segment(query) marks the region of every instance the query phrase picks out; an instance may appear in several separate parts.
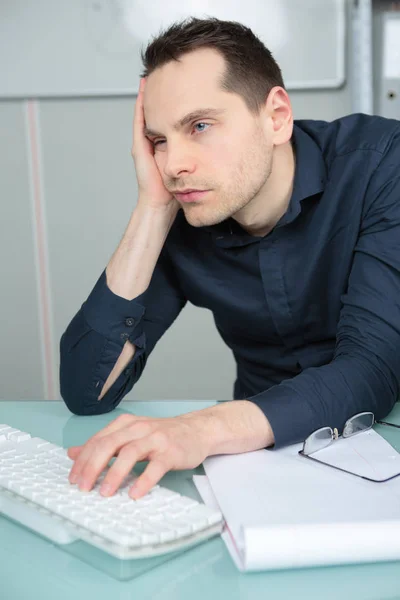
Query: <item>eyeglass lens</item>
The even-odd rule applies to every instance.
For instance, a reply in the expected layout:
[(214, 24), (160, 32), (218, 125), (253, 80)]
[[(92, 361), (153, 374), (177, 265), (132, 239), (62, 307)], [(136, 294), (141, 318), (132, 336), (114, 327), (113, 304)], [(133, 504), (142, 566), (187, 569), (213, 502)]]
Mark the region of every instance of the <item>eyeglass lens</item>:
[(307, 439), (304, 444), (303, 453), (307, 455), (311, 454), (328, 446), (332, 442), (333, 436), (333, 431), (331, 427), (324, 427), (312, 433)]
[(361, 413), (349, 419), (346, 423), (343, 430), (342, 437), (349, 437), (355, 434), (368, 429), (372, 428), (374, 421), (374, 416), (372, 412), (364, 412), (366, 413)]

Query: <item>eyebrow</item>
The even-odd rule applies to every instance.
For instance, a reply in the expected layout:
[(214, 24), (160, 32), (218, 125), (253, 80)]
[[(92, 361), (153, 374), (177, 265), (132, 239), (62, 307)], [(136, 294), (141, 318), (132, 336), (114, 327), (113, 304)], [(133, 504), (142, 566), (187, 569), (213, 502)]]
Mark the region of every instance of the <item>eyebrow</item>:
[[(181, 119), (174, 124), (174, 130), (177, 131), (185, 126), (191, 122), (200, 118), (214, 117), (222, 114), (226, 112), (226, 109), (204, 108), (201, 109), (197, 109), (191, 112), (186, 115)], [(162, 136), (162, 134), (153, 130), (148, 128), (145, 125), (144, 132), (145, 136)]]

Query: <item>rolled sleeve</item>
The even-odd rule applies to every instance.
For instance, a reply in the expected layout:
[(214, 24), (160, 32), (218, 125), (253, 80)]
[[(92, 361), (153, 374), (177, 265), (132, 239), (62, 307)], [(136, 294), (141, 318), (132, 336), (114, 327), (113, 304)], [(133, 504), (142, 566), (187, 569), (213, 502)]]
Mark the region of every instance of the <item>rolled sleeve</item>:
[[(87, 299), (72, 320), (60, 340), (60, 385), (61, 395), (69, 409), (75, 414), (85, 415), (106, 413), (114, 409), (139, 379), (145, 367), (147, 359), (160, 338), (176, 318), (186, 302), (174, 275), (172, 266), (163, 249), (158, 261), (149, 286), (145, 292), (131, 301), (112, 293), (107, 284), (105, 269)], [(102, 389), (118, 359), (125, 344), (129, 340), (135, 347), (134, 356), (102, 398), (98, 399)]]
[(128, 339), (132, 341), (143, 333), (142, 319), (145, 312), (145, 306), (141, 303), (145, 298), (146, 292), (132, 300), (125, 299), (113, 293), (107, 285), (106, 277), (106, 273), (104, 270), (87, 300), (82, 307), (83, 314), (91, 329), (123, 346)]
[[(136, 362), (143, 369), (142, 359), (146, 346), (146, 338), (143, 328), (143, 318), (146, 308), (139, 302), (145, 298), (145, 293), (130, 301), (116, 295), (109, 289), (106, 279), (106, 272), (103, 271), (87, 300), (73, 319), (61, 339), (60, 346), (61, 357), (60, 366), (60, 382), (61, 394), (68, 407), (76, 414), (94, 414), (99, 411), (108, 412), (114, 408), (133, 385), (130, 375)], [(104, 397), (100, 407), (98, 397), (127, 339), (136, 347), (134, 357)]]

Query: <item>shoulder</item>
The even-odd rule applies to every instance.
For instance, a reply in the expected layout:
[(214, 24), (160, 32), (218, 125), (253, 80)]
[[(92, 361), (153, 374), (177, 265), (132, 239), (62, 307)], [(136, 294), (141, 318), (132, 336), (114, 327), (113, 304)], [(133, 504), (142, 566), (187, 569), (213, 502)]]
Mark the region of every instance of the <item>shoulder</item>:
[(337, 157), (353, 153), (369, 153), (376, 154), (377, 162), (388, 153), (393, 153), (400, 160), (400, 121), (386, 118), (359, 113), (345, 116), (330, 122), (318, 120), (296, 120), (295, 124), (308, 134), (317, 143), (328, 163)]

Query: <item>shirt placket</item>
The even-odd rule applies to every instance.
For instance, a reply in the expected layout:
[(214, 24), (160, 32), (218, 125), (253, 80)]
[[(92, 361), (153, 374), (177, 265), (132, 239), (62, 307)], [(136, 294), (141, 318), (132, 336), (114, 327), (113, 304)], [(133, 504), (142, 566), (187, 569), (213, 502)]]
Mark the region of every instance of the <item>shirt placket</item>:
[(290, 280), (294, 280), (297, 274), (290, 274), (293, 276), (288, 281), (287, 276), (288, 270), (284, 271), (285, 259), (285, 240), (281, 230), (277, 229), (260, 241), (259, 250), (259, 263), (265, 298), (272, 321), (280, 338), (285, 346), (289, 348), (294, 348), (301, 343), (300, 327), (294, 321), (290, 305)]

